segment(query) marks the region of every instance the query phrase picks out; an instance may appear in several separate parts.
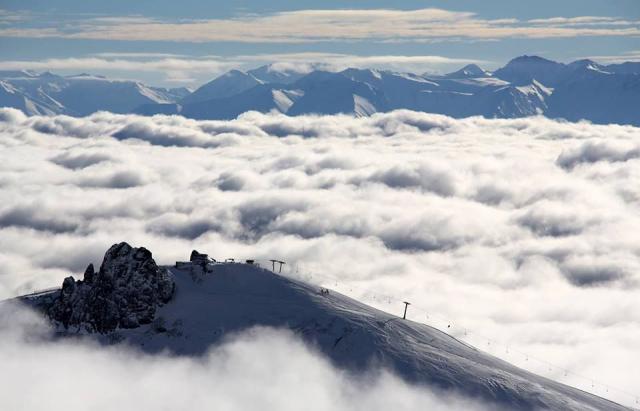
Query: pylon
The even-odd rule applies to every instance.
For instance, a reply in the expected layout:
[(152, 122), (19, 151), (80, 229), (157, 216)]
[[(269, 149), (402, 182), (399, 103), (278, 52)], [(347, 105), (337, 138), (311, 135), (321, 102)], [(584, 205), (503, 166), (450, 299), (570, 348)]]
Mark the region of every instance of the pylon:
[(410, 304), (409, 302), (404, 302), (405, 306), (403, 317), (403, 319), (406, 319), (407, 309)]

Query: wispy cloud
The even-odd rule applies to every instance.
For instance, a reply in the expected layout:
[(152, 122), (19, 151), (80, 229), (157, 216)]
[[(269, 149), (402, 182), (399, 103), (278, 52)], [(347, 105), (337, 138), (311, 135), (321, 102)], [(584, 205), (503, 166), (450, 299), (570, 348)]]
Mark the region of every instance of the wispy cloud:
[(157, 73), (163, 76), (167, 82), (186, 83), (191, 83), (195, 81), (194, 76), (200, 74), (205, 74), (212, 77), (239, 65), (239, 62), (231, 59), (203, 59), (170, 57), (146, 59), (140, 59), (143, 55), (131, 56), (126, 56), (119, 53), (115, 53), (123, 58), (84, 57), (36, 60), (22, 60), (0, 61), (0, 70), (20, 70), (24, 69), (40, 71), (48, 70), (55, 71), (90, 71), (100, 73), (104, 72), (151, 73)]
[(149, 58), (173, 58), (190, 57), (186, 54), (166, 53), (140, 52), (103, 52), (101, 53), (95, 53), (91, 55), (96, 57), (113, 58), (129, 58), (133, 59), (136, 58), (142, 59)]
[(541, 25), (561, 27), (565, 26), (569, 27), (576, 26), (638, 26), (640, 22), (627, 20), (620, 18), (596, 16), (581, 16), (579, 17), (555, 17), (543, 19), (536, 19), (528, 20), (528, 23), (536, 25)]
[(129, 59), (109, 59), (93, 57), (75, 58), (49, 59), (35, 61), (25, 61), (21, 60), (0, 62), (0, 69), (8, 70), (21, 69), (44, 70), (55, 69), (59, 70), (76, 69), (104, 69), (130, 71), (162, 71), (185, 70), (196, 71), (217, 72), (238, 62), (226, 63), (221, 60), (166, 58), (142, 61)]
[(0, 9), (0, 24), (7, 24), (25, 21), (29, 19), (29, 14), (25, 12), (8, 11), (4, 9)]
[(26, 69), (40, 71), (48, 70), (52, 71), (61, 70), (75, 71), (156, 73), (165, 77), (167, 81), (190, 83), (201, 77), (211, 78), (233, 68), (253, 68), (263, 64), (278, 63), (281, 67), (285, 66), (305, 71), (305, 67), (321, 67), (327, 70), (340, 70), (350, 67), (367, 67), (421, 72), (426, 71), (440, 71), (471, 63), (487, 63), (483, 60), (454, 58), (431, 55), (414, 56), (398, 55), (379, 55), (367, 56), (332, 53), (290, 53), (243, 55), (222, 57), (213, 55), (200, 57), (166, 53), (136, 53), (106, 52), (78, 58), (62, 58), (38, 60), (16, 60), (0, 61), (0, 70), (19, 70)]
[(600, 17), (595, 16), (561, 17), (523, 21), (511, 18), (495, 19), (483, 19), (473, 13), (431, 8), (415, 10), (376, 9), (344, 10), (302, 10), (261, 15), (246, 15), (224, 19), (190, 20), (173, 21), (152, 19), (138, 16), (103, 17), (74, 22), (68, 22), (61, 27), (53, 24), (35, 28), (7, 28), (0, 31), (0, 36), (11, 37), (57, 37), (75, 39), (99, 39), (141, 41), (284, 43), (299, 43), (344, 40), (404, 41), (414, 42), (469, 39), (490, 40), (510, 37), (527, 38), (548, 38), (590, 36), (640, 36), (639, 22), (620, 18)]
[(362, 68), (371, 68), (392, 69), (400, 71), (407, 71), (422, 72), (426, 70), (438, 71), (472, 63), (485, 64), (490, 62), (484, 60), (464, 58), (455, 58), (433, 55), (372, 55), (368, 56), (336, 53), (303, 52), (301, 53), (291, 53), (244, 55), (237, 56), (236, 60), (248, 65), (261, 64), (267, 62), (276, 62), (280, 64), (288, 64), (294, 66), (307, 65), (311, 63), (318, 63), (328, 70), (340, 70), (351, 67)]
[(612, 63), (635, 62), (640, 62), (640, 50), (634, 50), (636, 51), (631, 51), (620, 54), (615, 55), (600, 55), (590, 56), (584, 57), (594, 60), (605, 63)]

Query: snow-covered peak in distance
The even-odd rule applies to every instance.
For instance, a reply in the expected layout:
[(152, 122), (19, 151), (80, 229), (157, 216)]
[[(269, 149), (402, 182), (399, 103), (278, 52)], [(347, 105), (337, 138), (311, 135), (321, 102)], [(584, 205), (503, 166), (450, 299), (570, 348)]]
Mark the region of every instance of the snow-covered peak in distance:
[(186, 105), (204, 102), (215, 99), (221, 99), (231, 97), (242, 93), (256, 86), (264, 84), (280, 84), (287, 85), (295, 82), (311, 72), (315, 71), (315, 65), (295, 66), (280, 64), (268, 64), (249, 71), (244, 71), (235, 69), (229, 71), (200, 87), (190, 94), (186, 96), (178, 102), (182, 105)]
[(0, 106), (5, 106), (19, 108), (29, 115), (43, 114), (47, 115), (62, 114), (77, 116), (87, 115), (102, 110), (118, 113), (125, 113), (130, 112), (142, 104), (154, 104), (174, 102), (178, 95), (182, 95), (180, 91), (149, 87), (137, 81), (115, 79), (111, 79), (101, 76), (87, 74), (68, 76), (61, 76), (48, 72), (39, 74), (27, 71), (1, 71), (0, 80), (11, 85), (16, 91), (15, 97), (0, 96)]
[(475, 64), (469, 64), (457, 71), (445, 75), (442, 77), (454, 79), (463, 78), (477, 78), (490, 77), (491, 73), (483, 69)]
[(301, 64), (279, 63), (272, 63), (248, 71), (248, 73), (265, 83), (289, 84), (293, 83), (302, 77), (314, 71), (325, 69), (324, 65), (317, 63)]
[(578, 60), (571, 63), (566, 66), (572, 70), (589, 70), (604, 73), (610, 73), (605, 66), (601, 65), (594, 61), (589, 59), (581, 59), (583, 60)]
[(562, 78), (566, 72), (566, 65), (536, 56), (530, 56), (524, 55), (511, 60), (506, 66), (495, 71), (494, 75), (499, 78), (506, 80), (517, 85), (521, 85), (530, 84), (534, 79), (539, 81), (548, 86), (554, 87)]
[[(635, 84), (640, 74), (615, 74), (616, 80), (602, 78), (611, 69), (589, 61), (580, 61), (567, 65), (534, 56), (524, 56), (514, 59), (501, 69), (492, 74), (475, 65), (467, 65), (462, 69), (445, 76), (423, 76), (407, 73), (361, 68), (349, 68), (339, 72), (317, 69), (303, 75), (306, 70), (291, 70), (281, 64), (265, 66), (248, 72), (232, 71), (205, 85), (181, 101), (179, 105), (147, 105), (136, 110), (139, 114), (178, 114), (198, 119), (231, 119), (249, 110), (264, 112), (276, 111), (290, 115), (343, 113), (359, 116), (397, 109), (405, 109), (442, 114), (458, 118), (477, 115), (493, 118), (516, 118), (534, 115), (548, 115), (555, 118), (585, 119), (605, 123), (640, 124), (640, 115), (628, 109), (640, 105), (640, 92), (634, 87), (623, 88), (620, 84)], [(611, 94), (611, 100), (606, 104), (594, 94)], [(557, 87), (561, 96), (552, 96)], [(575, 87), (558, 87), (576, 83)], [(624, 99), (616, 99), (615, 95), (624, 95)]]
[(105, 76), (86, 73), (79, 73), (81, 74), (77, 74), (66, 76), (64, 76), (65, 79), (74, 80), (98, 80), (111, 81)]
[(377, 81), (382, 80), (382, 73), (380, 70), (372, 69), (366, 69), (348, 68), (340, 72), (340, 74), (357, 81), (366, 81), (373, 82)]
[(640, 125), (640, 66), (637, 62), (603, 65), (591, 60), (581, 60), (568, 64), (555, 62), (541, 57), (525, 55), (512, 60), (493, 74), (472, 63), (448, 75), (424, 75), (368, 68), (349, 68), (339, 71), (326, 65), (282, 62), (265, 65), (249, 71), (233, 70), (223, 74), (193, 91), (182, 89), (167, 89), (147, 86), (138, 82), (108, 79), (85, 74), (65, 77), (21, 71), (0, 71), (0, 79), (5, 84), (0, 95), (0, 106), (15, 107), (30, 115), (43, 114), (87, 115), (99, 110), (147, 115), (162, 114), (176, 114), (199, 119), (232, 119), (247, 111), (271, 112), (275, 111), (290, 115), (341, 113), (355, 115), (365, 115), (392, 110), (403, 109), (442, 114), (458, 118), (478, 115), (493, 118), (516, 118), (535, 115), (572, 120), (586, 120), (594, 122)]
[(365, 371), (373, 365), (389, 369), (407, 381), (482, 399), (508, 409), (595, 410), (624, 410), (620, 405), (523, 370), (481, 351), (434, 328), (375, 309), (334, 291), (280, 275), (259, 266), (252, 259), (245, 262), (216, 263), (203, 254), (193, 251), (189, 262), (178, 262), (172, 267), (157, 267), (149, 250), (120, 243), (111, 247), (97, 273), (89, 266), (82, 281), (66, 278), (61, 289), (18, 298), (49, 316), (57, 328), (57, 337), (85, 335), (105, 344), (123, 342), (150, 353), (169, 352), (185, 356), (199, 356), (228, 335), (257, 326), (289, 329), (325, 355), (337, 366), (353, 372)]
[(265, 83), (251, 74), (240, 70), (231, 70), (200, 87), (192, 93), (181, 100), (179, 104), (187, 104), (205, 101), (217, 98), (222, 98), (232, 96), (240, 93), (253, 87)]

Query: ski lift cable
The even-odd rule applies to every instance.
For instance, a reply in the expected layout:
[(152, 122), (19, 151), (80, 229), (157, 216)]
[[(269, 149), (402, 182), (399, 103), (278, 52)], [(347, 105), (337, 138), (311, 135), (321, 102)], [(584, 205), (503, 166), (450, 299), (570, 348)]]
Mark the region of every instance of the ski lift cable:
[[(587, 382), (592, 382), (595, 388), (599, 387), (605, 389), (607, 393), (611, 390), (628, 397), (640, 404), (640, 400), (638, 396), (628, 391), (577, 373), (568, 369), (524, 352), (524, 351), (514, 348), (512, 344), (497, 343), (496, 341), (466, 327), (457, 326), (456, 328), (464, 330), (464, 336), (474, 336), (482, 340), (486, 341), (488, 345), (492, 345), (496, 347), (504, 348), (506, 353), (516, 353), (529, 360), (533, 361), (548, 367), (551, 373), (554, 369), (568, 377), (569, 376), (576, 377)], [(404, 303), (404, 300), (391, 295), (372, 292), (357, 285), (349, 284), (349, 291), (357, 290), (363, 296), (371, 295), (373, 301), (391, 301)], [(326, 267), (321, 275), (309, 269), (305, 270), (301, 268), (301, 272), (307, 272), (309, 276), (319, 282), (328, 281), (332, 284), (336, 285), (341, 282), (339, 278), (326, 274)], [(412, 304), (412, 311), (438, 319), (444, 324), (452, 326), (455, 322), (449, 320), (440, 314), (427, 310), (419, 305)], [(418, 320), (417, 322), (429, 325), (422, 321)]]
[[(527, 353), (508, 344), (496, 343), (496, 341), (466, 327), (454, 326), (458, 322), (452, 321), (432, 310), (428, 310), (418, 304), (411, 303), (411, 312), (422, 315), (418, 318), (437, 319), (448, 326), (441, 332), (447, 332), (452, 325), (456, 329), (462, 329), (465, 337), (474, 336), (478, 339), (482, 340), (495, 347), (505, 348), (507, 353), (513, 352), (518, 354), (527, 360), (531, 360), (550, 368), (549, 371), (558, 370), (566, 376), (571, 376), (591, 384), (591, 388), (595, 390), (599, 387), (604, 389), (607, 393), (611, 390), (628, 397), (640, 405), (640, 396), (625, 390), (573, 371)], [(250, 259), (250, 261), (266, 270), (270, 265), (274, 274), (304, 279), (313, 283), (329, 282), (337, 288), (341, 285), (343, 279), (327, 274), (326, 266), (322, 265), (320, 270), (315, 270), (311, 268), (315, 264), (309, 263), (301, 263), (297, 261), (288, 263), (283, 259)], [(348, 286), (349, 292), (357, 291), (364, 296), (371, 295), (372, 299), (377, 302), (387, 301), (388, 302), (405, 303), (405, 300), (386, 293), (377, 293), (356, 285), (352, 283)], [(59, 287), (44, 289), (38, 289), (17, 298), (26, 297), (41, 293), (57, 290)], [(223, 261), (218, 260), (209, 264), (240, 263), (245, 260), (234, 258), (228, 258)], [(429, 326), (426, 321), (412, 320)], [(327, 284), (317, 284), (329, 289)], [(276, 270), (276, 262), (280, 269)]]

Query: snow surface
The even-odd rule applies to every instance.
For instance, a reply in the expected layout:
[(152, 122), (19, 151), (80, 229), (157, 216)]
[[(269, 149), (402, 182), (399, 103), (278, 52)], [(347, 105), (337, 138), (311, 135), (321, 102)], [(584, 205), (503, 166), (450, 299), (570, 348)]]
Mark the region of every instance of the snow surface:
[(535, 56), (522, 56), (512, 60), (504, 67), (491, 74), (474, 64), (442, 76), (435, 76), (369, 69), (348, 68), (338, 73), (325, 71), (317, 64), (292, 65), (284, 63), (275, 63), (247, 71), (232, 70), (203, 85), (193, 92), (184, 88), (170, 89), (151, 87), (133, 81), (113, 80), (86, 74), (63, 77), (49, 73), (37, 74), (24, 71), (0, 71), (0, 80), (8, 84), (0, 86), (0, 106), (15, 107), (30, 115), (64, 114), (80, 117), (103, 109), (117, 113), (158, 114), (177, 114), (196, 119), (232, 119), (247, 111), (269, 112), (273, 110), (292, 115), (345, 113), (359, 116), (399, 109), (406, 109), (446, 115), (457, 118), (473, 116), (516, 118), (542, 114), (552, 118), (575, 120), (585, 119), (593, 122), (640, 125), (637, 107), (640, 103), (640, 66), (636, 63), (604, 66), (590, 60), (579, 60), (569, 64), (558, 63)]
[(39, 74), (24, 72), (0, 71), (0, 81), (11, 86), (13, 97), (4, 96), (5, 86), (0, 92), (0, 106), (6, 106), (20, 109), (29, 115), (45, 114), (49, 115), (62, 114), (81, 116), (102, 110), (120, 113), (130, 112), (143, 104), (167, 104), (175, 102), (184, 95), (185, 89), (169, 89), (149, 87), (139, 82), (125, 80), (109, 79), (104, 77), (85, 74), (64, 77), (48, 73)]
[(280, 90), (272, 90), (273, 99), (279, 111), (285, 113), (294, 103), (284, 91)]
[(237, 70), (232, 70), (202, 86), (192, 93), (184, 97), (180, 102), (182, 104), (189, 104), (201, 102), (205, 102), (212, 99), (229, 97), (243, 92), (264, 83), (252, 75), (243, 71)]
[(488, 77), (492, 74), (484, 70), (475, 64), (470, 64), (455, 72), (445, 75), (444, 77), (456, 79), (467, 78), (475, 78)]
[[(626, 408), (609, 401), (520, 369), (466, 344), (436, 329), (380, 311), (333, 291), (325, 294), (316, 286), (278, 275), (257, 266), (238, 263), (209, 264), (205, 272), (200, 266), (175, 268), (169, 267), (177, 284), (173, 300), (158, 309), (154, 323), (134, 329), (121, 330), (105, 335), (94, 335), (104, 343), (123, 342), (151, 353), (169, 351), (177, 355), (196, 356), (205, 353), (209, 347), (228, 335), (255, 326), (266, 326), (290, 329), (329, 357), (334, 364), (355, 372), (374, 366), (384, 366), (410, 382), (453, 390), (467, 396), (478, 397), (517, 409), (586, 410), (621, 410)], [(23, 297), (30, 301), (43, 295)]]
[(377, 111), (374, 105), (370, 101), (365, 98), (355, 94), (353, 95), (354, 103), (354, 114), (357, 116), (369, 116)]

